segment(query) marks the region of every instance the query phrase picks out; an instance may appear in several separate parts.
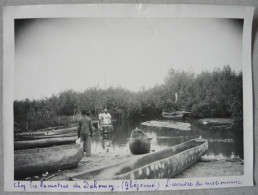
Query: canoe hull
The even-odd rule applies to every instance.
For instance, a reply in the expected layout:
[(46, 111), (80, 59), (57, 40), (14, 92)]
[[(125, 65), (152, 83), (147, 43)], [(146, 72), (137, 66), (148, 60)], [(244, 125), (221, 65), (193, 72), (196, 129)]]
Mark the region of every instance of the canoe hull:
[[(201, 156), (205, 154), (208, 149), (208, 144), (207, 140), (203, 139), (194, 139), (189, 141), (166, 149), (153, 153), (143, 155), (135, 159), (129, 161), (123, 162), (119, 164), (93, 171), (79, 174), (69, 178), (71, 180), (97, 179), (101, 180), (110, 179), (118, 180), (131, 179), (155, 179), (170, 178), (181, 172), (199, 160)], [(112, 175), (109, 174), (112, 173)]]
[(162, 117), (168, 119), (173, 119), (182, 118), (185, 116), (183, 114), (169, 115), (165, 114), (167, 115), (162, 114)]
[(208, 144), (206, 144), (202, 147), (198, 153), (199, 148), (198, 150), (196, 147), (196, 149), (177, 154), (177, 155), (160, 160), (161, 161), (151, 163), (143, 167), (141, 167), (128, 173), (112, 177), (114, 178), (112, 179), (120, 179), (118, 180), (125, 179), (156, 179), (169, 178), (173, 177), (187, 168), (198, 161), (201, 157), (201, 156), (205, 154), (206, 150), (207, 147), (208, 149)]
[(66, 144), (75, 143), (77, 138), (78, 138), (77, 136), (74, 136), (70, 137), (64, 137), (48, 138), (44, 139), (28, 140), (18, 141), (14, 141), (14, 150), (30, 149), (33, 148), (41, 148), (56, 145), (61, 145)]
[(136, 139), (130, 141), (129, 146), (130, 150), (132, 154), (145, 154), (150, 152), (150, 141), (147, 139), (136, 138)]
[(16, 133), (14, 135), (15, 138), (22, 138), (20, 139), (30, 137), (34, 138), (32, 137), (38, 138), (36, 137), (40, 136), (55, 135), (77, 133), (77, 127), (73, 127), (69, 128), (62, 129), (52, 130), (54, 129), (49, 130), (45, 130), (32, 132)]
[(131, 136), (129, 142), (129, 148), (132, 154), (145, 154), (150, 152), (150, 140), (148, 136), (140, 129), (134, 129), (131, 134)]
[(47, 171), (53, 171), (72, 168), (77, 166), (83, 155), (83, 144), (72, 144), (68, 145), (65, 145), (52, 147), (42, 148), (31, 149), (15, 151), (14, 154), (14, 174), (15, 178), (21, 178), (38, 174), (43, 173)]
[(22, 137), (18, 138), (14, 138), (14, 141), (18, 141), (33, 140), (42, 139), (53, 138), (70, 137), (77, 136), (77, 133), (71, 133), (67, 134), (63, 134), (51, 135), (46, 135), (30, 136)]
[(161, 116), (164, 118), (169, 119), (178, 119), (190, 116), (191, 113), (189, 112), (181, 111), (177, 111), (175, 112), (170, 112), (172, 113), (166, 112), (162, 112)]

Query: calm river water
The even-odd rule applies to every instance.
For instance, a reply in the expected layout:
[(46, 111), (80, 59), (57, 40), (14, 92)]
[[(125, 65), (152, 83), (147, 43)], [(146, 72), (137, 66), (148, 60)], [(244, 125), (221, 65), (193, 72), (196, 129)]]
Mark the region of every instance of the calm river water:
[[(239, 157), (243, 160), (243, 137), (236, 134), (237, 130), (229, 130), (222, 128), (216, 129), (209, 127), (205, 126), (201, 126), (197, 124), (197, 120), (189, 121), (180, 121), (192, 124), (191, 125), (191, 131), (176, 131), (172, 129), (169, 130), (165, 129), (155, 129), (155, 130), (147, 128), (143, 130), (152, 138), (151, 143), (151, 151), (157, 151), (186, 141), (200, 136), (208, 140), (209, 147), (208, 151), (205, 156), (211, 159), (221, 160), (225, 160), (233, 157)], [(92, 139), (92, 153), (108, 152), (113, 153), (130, 153), (128, 144), (131, 132), (131, 131), (137, 127), (140, 127), (140, 123), (150, 120), (148, 119), (142, 119), (140, 120), (127, 120), (117, 121), (113, 123), (114, 129), (113, 134), (106, 136), (102, 136), (97, 133), (95, 135)], [(161, 119), (152, 119), (155, 120), (163, 120)]]

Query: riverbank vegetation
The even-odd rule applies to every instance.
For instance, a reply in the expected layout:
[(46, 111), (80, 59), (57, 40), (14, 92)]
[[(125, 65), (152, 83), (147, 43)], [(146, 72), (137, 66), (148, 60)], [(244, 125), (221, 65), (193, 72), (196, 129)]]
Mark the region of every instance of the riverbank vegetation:
[(71, 89), (66, 90), (47, 98), (36, 100), (31, 100), (27, 99), (14, 101), (14, 111), (15, 129), (19, 129), (23, 131), (33, 130), (43, 128), (50, 126), (68, 125), (71, 121), (75, 121), (75, 119), (82, 109), (90, 110), (92, 114), (96, 117), (100, 109), (107, 107), (114, 118), (121, 119), (119, 118), (138, 117), (149, 115), (159, 115), (163, 111), (171, 111), (182, 110), (191, 112), (192, 117), (198, 118), (209, 117), (225, 117), (234, 118), (237, 125), (242, 127), (243, 108), (242, 89), (242, 72), (237, 73), (231, 69), (228, 64), (221, 69), (217, 68), (210, 72), (205, 71), (195, 75), (193, 72), (179, 71), (172, 69), (169, 70), (163, 84), (149, 89), (143, 89), (137, 92), (133, 92), (119, 86), (115, 87), (110, 87), (106, 90), (98, 88), (89, 88), (82, 92), (77, 92)]

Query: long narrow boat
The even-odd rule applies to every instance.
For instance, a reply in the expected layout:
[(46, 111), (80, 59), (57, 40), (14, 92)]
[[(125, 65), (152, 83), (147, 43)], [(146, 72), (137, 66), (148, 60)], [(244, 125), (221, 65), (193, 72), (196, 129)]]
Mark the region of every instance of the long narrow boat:
[(100, 169), (82, 173), (72, 176), (67, 179), (72, 180), (84, 180), (86, 179), (91, 180), (96, 179), (101, 180), (120, 179), (118, 180), (127, 179), (146, 179), (165, 178), (169, 178), (173, 177), (177, 174), (193, 164), (198, 161), (201, 157), (208, 149), (208, 144), (207, 139), (197, 138), (187, 142), (165, 149), (157, 152), (146, 154), (118, 164)]
[(162, 112), (161, 115), (163, 118), (170, 119), (174, 119), (183, 118), (190, 115), (191, 113), (192, 112), (181, 111), (177, 111), (175, 112)]
[(60, 137), (52, 138), (40, 139), (28, 140), (18, 141), (14, 141), (14, 150), (18, 150), (34, 148), (39, 148), (51, 146), (56, 145), (61, 145), (66, 144), (75, 143), (77, 138), (79, 137), (75, 136), (71, 136), (69, 137)]
[[(14, 141), (21, 141), (32, 140), (41, 139), (64, 137), (73, 137), (77, 135), (77, 127), (74, 127), (70, 128), (62, 129), (47, 131), (43, 131), (29, 132), (14, 134)], [(67, 144), (67, 140), (63, 140), (66, 142)], [(53, 142), (54, 139), (52, 139)], [(57, 142), (59, 142), (58, 139)], [(48, 146), (47, 144), (46, 146)], [(58, 143), (57, 144), (58, 146)]]
[(52, 135), (42, 135), (32, 136), (16, 137), (15, 136), (14, 141), (18, 141), (33, 140), (41, 139), (54, 138), (68, 137), (72, 137), (77, 136), (77, 133), (69, 133), (65, 134), (58, 134), (54, 135), (56, 134)]
[(58, 146), (53, 147), (41, 148), (23, 150), (15, 151), (14, 154), (14, 174), (16, 179), (23, 178), (27, 176), (30, 176), (46, 172), (47, 171), (53, 171), (72, 168), (77, 166), (77, 165), (82, 158), (83, 154), (83, 143), (78, 144), (74, 144)]
[(61, 134), (70, 133), (77, 132), (77, 127), (73, 127), (69, 128), (61, 129), (51, 131), (47, 134)]
[(76, 133), (77, 131), (77, 127), (70, 127), (72, 128), (68, 128), (53, 130), (46, 130), (31, 132), (18, 133), (14, 134), (14, 137), (21, 138), (29, 136), (33, 136), (38, 137), (36, 136), (52, 135), (64, 134), (71, 133)]
[(129, 142), (129, 148), (132, 154), (145, 154), (150, 152), (150, 139), (147, 134), (140, 129), (136, 128), (137, 129), (132, 130), (131, 135)]

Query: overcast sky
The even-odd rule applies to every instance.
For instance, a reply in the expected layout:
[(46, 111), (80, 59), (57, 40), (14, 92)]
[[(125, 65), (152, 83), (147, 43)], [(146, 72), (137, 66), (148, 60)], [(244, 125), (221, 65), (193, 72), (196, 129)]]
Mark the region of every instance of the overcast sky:
[(190, 19), (152, 18), (89, 18), (85, 19), (50, 19), (16, 20), (15, 25), (15, 99), (37, 99), (50, 96), (66, 89), (72, 89), (76, 91), (83, 91), (91, 86), (100, 88), (121, 86), (133, 91), (137, 91), (143, 87), (147, 89), (156, 85), (163, 83), (169, 69), (171, 68), (199, 73), (204, 70), (212, 71), (216, 67), (221, 67), (228, 65), (237, 72), (241, 71), (242, 63), (242, 31), (243, 25), (242, 20), (226, 19)]

